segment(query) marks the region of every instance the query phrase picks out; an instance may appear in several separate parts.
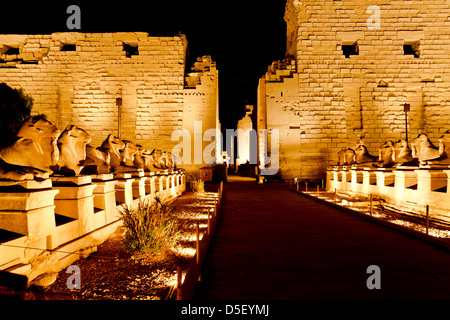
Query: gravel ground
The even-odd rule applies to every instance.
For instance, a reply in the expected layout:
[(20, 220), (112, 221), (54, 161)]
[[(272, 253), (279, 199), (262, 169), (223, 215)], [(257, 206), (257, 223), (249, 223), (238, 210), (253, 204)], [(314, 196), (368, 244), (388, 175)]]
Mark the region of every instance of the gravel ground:
[(98, 247), (98, 251), (92, 254), (85, 259), (73, 263), (80, 268), (81, 280), (81, 288), (70, 290), (67, 285), (67, 280), (72, 274), (65, 269), (59, 273), (55, 282), (51, 285), (43, 289), (43, 294), (38, 298), (50, 300), (161, 300), (166, 298), (171, 287), (176, 284), (177, 276), (177, 265), (181, 265), (184, 276), (195, 254), (196, 228), (196, 222), (200, 222), (200, 233), (206, 232), (207, 224), (207, 212), (213, 208), (218, 193), (197, 194), (188, 192), (174, 201), (177, 219), (181, 222), (181, 235), (174, 247), (157, 254), (149, 253), (145, 254), (126, 252), (123, 246), (125, 228), (120, 227), (112, 234), (108, 240)]

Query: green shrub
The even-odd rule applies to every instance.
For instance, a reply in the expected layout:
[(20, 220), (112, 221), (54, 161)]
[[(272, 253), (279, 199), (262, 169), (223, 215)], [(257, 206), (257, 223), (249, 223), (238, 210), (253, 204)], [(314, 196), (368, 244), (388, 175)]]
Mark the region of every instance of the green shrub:
[(179, 234), (177, 230), (177, 224), (174, 218), (174, 208), (168, 204), (162, 202), (157, 197), (156, 201), (151, 204), (147, 202), (140, 202), (136, 208), (131, 208), (128, 206), (124, 206), (123, 211), (120, 212), (126, 230), (125, 237), (125, 248), (130, 251), (134, 252), (136, 251), (141, 253), (150, 252), (157, 253), (176, 244), (177, 239)]
[(193, 180), (192, 183), (192, 191), (198, 193), (203, 193), (205, 192), (204, 185), (204, 181), (203, 181), (199, 179), (197, 180)]

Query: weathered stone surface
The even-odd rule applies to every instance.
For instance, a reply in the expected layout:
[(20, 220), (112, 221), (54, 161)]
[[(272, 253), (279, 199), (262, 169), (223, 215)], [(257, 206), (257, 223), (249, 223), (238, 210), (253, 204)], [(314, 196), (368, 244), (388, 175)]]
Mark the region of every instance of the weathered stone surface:
[(39, 117), (32, 117), (22, 125), (17, 134), (17, 140), (12, 146), (4, 147), (0, 152), (0, 159), (7, 164), (0, 165), (0, 174), (4, 174), (0, 178), (15, 180), (21, 180), (30, 179), (32, 175), (37, 178), (48, 178), (48, 175), (53, 173), (51, 167), (55, 165), (59, 158), (59, 150), (57, 146), (57, 141), (60, 131), (50, 122)]
[(60, 154), (59, 160), (58, 160), (56, 172), (70, 176), (79, 175), (83, 167), (86, 156), (86, 146), (91, 140), (90, 135), (84, 130), (73, 125), (69, 125), (60, 135), (57, 142)]
[[(366, 0), (333, 1), (287, 0), (285, 14), (287, 26), (286, 58), (271, 64), (259, 83), (257, 118), (258, 129), (279, 130), (281, 172), (284, 178), (323, 178), (326, 166), (330, 163), (336, 163), (338, 152), (343, 148), (353, 148), (363, 143), (371, 154), (377, 154), (380, 144), (387, 140), (397, 141), (406, 137), (404, 103), (410, 104), (408, 115), (408, 140), (424, 132), (436, 146), (450, 120), (448, 93), (450, 89), (450, 58), (447, 52), (450, 48), (450, 41), (445, 31), (449, 28), (450, 4), (447, 0), (374, 2)], [(367, 10), (370, 6), (376, 6), (381, 10), (380, 26), (376, 27)], [(346, 56), (345, 45), (359, 49), (355, 54)], [(404, 50), (404, 46), (409, 46), (418, 57)], [(261, 138), (259, 150), (264, 150), (263, 145), (265, 138)], [(270, 146), (271, 136), (267, 138)]]

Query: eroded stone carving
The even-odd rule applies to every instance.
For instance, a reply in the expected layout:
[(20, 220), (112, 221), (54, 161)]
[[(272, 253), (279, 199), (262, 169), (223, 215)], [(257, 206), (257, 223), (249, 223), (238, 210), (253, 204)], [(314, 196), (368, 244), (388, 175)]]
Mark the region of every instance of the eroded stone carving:
[(100, 148), (100, 150), (105, 152), (109, 155), (110, 159), (110, 162), (111, 170), (114, 171), (121, 166), (121, 158), (122, 158), (119, 152), (119, 150), (123, 149), (125, 146), (124, 142), (118, 138), (110, 134), (102, 144)]
[(102, 144), (99, 149), (109, 154), (110, 160), (111, 171), (118, 173), (134, 172), (139, 170), (134, 164), (134, 156), (138, 149), (132, 142), (128, 141), (123, 141), (116, 137), (110, 134), (107, 138)]
[(0, 158), (2, 161), (0, 172), (0, 178), (15, 180), (25, 180), (33, 178), (44, 179), (53, 173), (51, 167), (57, 164), (59, 157), (59, 150), (57, 146), (57, 141), (60, 131), (50, 122), (38, 116), (34, 116), (24, 122), (19, 130), (17, 134), (17, 140), (10, 146), (4, 147), (0, 152)]
[(162, 151), (158, 149), (154, 149), (151, 154), (151, 158), (152, 157), (155, 164), (154, 166), (159, 169), (165, 169), (166, 167), (165, 158), (163, 157), (163, 153)]
[(147, 171), (158, 171), (158, 168), (156, 168), (156, 162), (152, 154), (152, 151), (148, 150), (150, 149), (145, 149), (142, 151), (142, 155), (144, 162), (144, 170)]
[(69, 125), (61, 134), (57, 140), (57, 144), (59, 149), (60, 155), (55, 171), (66, 176), (70, 176), (79, 175), (84, 166), (84, 162), (86, 158), (86, 146), (91, 140), (90, 135), (84, 130), (74, 125)]
[(425, 161), (436, 159), (440, 157), (440, 153), (439, 148), (435, 147), (430, 140), (426, 134), (422, 133), (411, 143), (411, 147), (412, 153), (413, 158), (417, 158), (420, 163), (423, 164), (427, 162)]
[(86, 158), (84, 162), (84, 167), (81, 173), (84, 174), (106, 174), (110, 173), (111, 169), (110, 162), (110, 156), (108, 152), (103, 151), (98, 148), (97, 149), (92, 146), (89, 143), (86, 147)]
[(378, 162), (379, 157), (371, 155), (368, 151), (366, 146), (362, 145), (359, 145), (356, 149), (355, 151), (356, 155), (356, 164), (361, 165), (369, 166), (373, 164)]
[(145, 154), (145, 149), (144, 147), (140, 145), (136, 145), (137, 150), (134, 156), (134, 160), (133, 162), (134, 166), (141, 169), (145, 169), (145, 158), (144, 152)]
[(388, 167), (392, 167), (394, 164), (394, 145), (395, 145), (393, 141), (389, 140), (380, 146), (379, 151), (379, 157), (378, 161), (380, 161), (375, 166), (387, 168)]
[(393, 158), (394, 166), (407, 165), (418, 165), (418, 164), (414, 159), (412, 155), (412, 151), (409, 146), (406, 140), (401, 139), (396, 142), (393, 149)]
[(173, 156), (170, 152), (164, 151), (162, 154), (163, 161), (165, 162), (165, 168), (172, 169), (174, 166), (174, 161)]
[(138, 148), (135, 144), (130, 141), (126, 140), (123, 140), (124, 144), (124, 148), (119, 151), (122, 157), (121, 161), (123, 166), (137, 168), (134, 163), (134, 157), (138, 150)]
[(450, 164), (450, 130), (447, 130), (439, 139), (439, 157), (426, 162), (426, 164), (431, 165), (439, 165), (443, 164), (446, 165)]
[(100, 147), (96, 149), (90, 145), (91, 137), (86, 131), (74, 125), (69, 125), (62, 133), (50, 122), (41, 117), (35, 116), (24, 122), (18, 133), (17, 139), (13, 144), (0, 150), (0, 179), (17, 180), (46, 179), (53, 173), (73, 176), (81, 174), (107, 174), (111, 172), (120, 173), (142, 171), (157, 171), (161, 169), (174, 168), (175, 164), (173, 156), (170, 152), (155, 149), (151, 152), (140, 145), (136, 145), (130, 141), (123, 141), (111, 134), (107, 137)]
[(356, 163), (356, 155), (354, 150), (349, 148), (343, 148), (338, 154), (338, 161), (337, 165), (351, 165)]

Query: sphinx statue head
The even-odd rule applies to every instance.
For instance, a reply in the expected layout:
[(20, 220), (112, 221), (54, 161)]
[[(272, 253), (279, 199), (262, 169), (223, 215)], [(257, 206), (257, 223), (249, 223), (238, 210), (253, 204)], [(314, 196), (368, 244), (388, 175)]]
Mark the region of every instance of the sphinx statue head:
[(84, 174), (109, 174), (111, 169), (110, 164), (110, 156), (108, 152), (103, 151), (98, 148), (97, 149), (92, 146), (89, 143), (86, 147), (86, 158), (84, 162), (84, 167), (81, 173)]
[(394, 145), (395, 145), (393, 141), (389, 140), (382, 144), (379, 149), (379, 166), (384, 167), (390, 167), (394, 165), (394, 159), (393, 161), (394, 155)]
[(123, 140), (124, 144), (124, 148), (119, 151), (122, 157), (121, 164), (124, 166), (131, 167), (135, 167), (134, 160), (135, 155), (138, 151), (138, 147), (132, 142), (127, 140)]
[(412, 164), (413, 159), (412, 152), (406, 140), (401, 139), (396, 142), (393, 149), (393, 161), (395, 165), (395, 166), (407, 164)]
[(142, 153), (142, 158), (144, 162), (144, 170), (147, 171), (158, 171), (158, 169), (156, 167), (156, 162), (152, 154), (152, 153), (153, 152), (148, 149), (143, 149), (141, 155)]
[(145, 149), (144, 147), (140, 145), (136, 145), (137, 150), (134, 156), (134, 160), (133, 161), (134, 166), (138, 168), (145, 168), (145, 160), (144, 155)]
[(360, 145), (356, 148), (355, 152), (356, 156), (356, 163), (359, 164), (365, 164), (378, 162), (378, 157), (374, 156), (370, 154), (369, 153), (366, 146), (362, 145)]
[(349, 148), (342, 148), (338, 153), (338, 160), (339, 158), (337, 165), (350, 165), (355, 163), (356, 161), (356, 155), (354, 150)]
[(447, 130), (439, 139), (439, 147), (438, 149), (439, 153), (439, 157), (434, 159), (428, 160), (427, 159), (426, 164), (431, 165), (444, 165), (448, 166), (450, 162), (450, 130)]
[[(8, 176), (4, 176), (5, 179), (29, 179), (31, 175), (35, 178), (46, 178), (53, 173), (51, 167), (57, 164), (59, 157), (59, 150), (57, 146), (57, 141), (60, 131), (50, 122), (39, 116), (34, 116), (25, 121), (21, 126), (17, 134), (17, 139), (12, 145), (4, 147), (0, 151), (0, 157), (2, 164), (3, 172), (9, 173)], [(28, 173), (25, 177), (23, 174), (24, 170)]]
[(91, 140), (90, 135), (84, 130), (74, 125), (69, 125), (61, 134), (57, 142), (60, 154), (56, 171), (61, 174), (70, 176), (79, 175), (83, 168), (86, 157), (86, 146)]
[(158, 149), (154, 149), (151, 154), (151, 158), (152, 156), (154, 163), (155, 161), (155, 167), (159, 169), (165, 169), (166, 167), (165, 158), (163, 157), (163, 153), (162, 151)]
[(164, 160), (166, 169), (167, 168), (172, 169), (174, 168), (174, 159), (172, 153), (165, 151), (164, 151), (162, 156)]
[(418, 137), (411, 142), (412, 154), (413, 158), (417, 158), (420, 163), (425, 163), (426, 161), (435, 159), (440, 157), (440, 153), (438, 148), (433, 145), (431, 141), (426, 134), (422, 133)]
[(110, 134), (101, 145), (100, 150), (105, 152), (109, 155), (110, 161), (111, 171), (115, 171), (121, 167), (122, 163), (122, 156), (119, 151), (125, 148), (125, 144), (123, 141), (116, 137), (111, 134)]
[(440, 157), (448, 159), (450, 159), (450, 130), (447, 130), (439, 139), (439, 149)]

